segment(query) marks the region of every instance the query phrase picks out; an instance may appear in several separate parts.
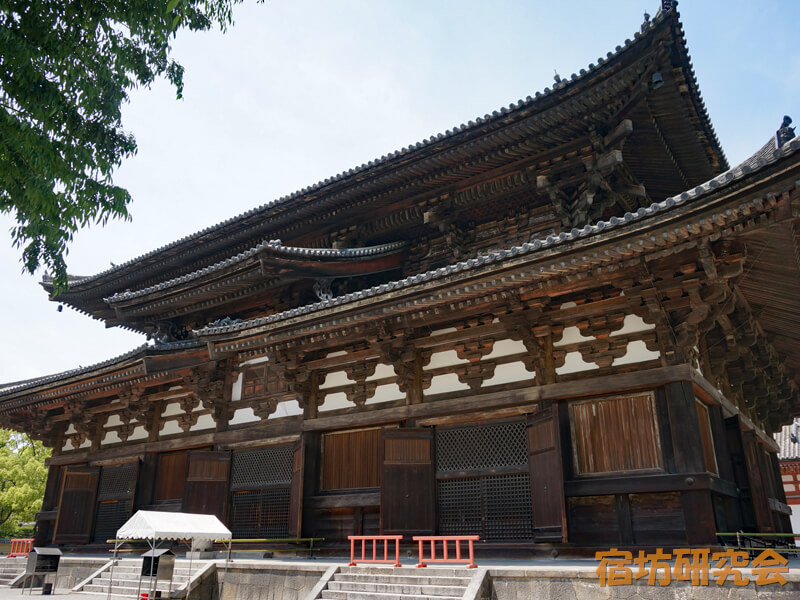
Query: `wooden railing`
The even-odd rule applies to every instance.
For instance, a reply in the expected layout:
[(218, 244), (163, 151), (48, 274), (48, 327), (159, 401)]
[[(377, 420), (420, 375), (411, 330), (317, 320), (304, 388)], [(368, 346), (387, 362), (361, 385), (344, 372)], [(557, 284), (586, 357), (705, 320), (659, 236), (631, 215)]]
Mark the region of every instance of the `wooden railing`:
[[(366, 563), (386, 563), (391, 564), (395, 567), (401, 566), (399, 559), (400, 552), (399, 548), (400, 540), (404, 537), (401, 535), (393, 535), (381, 536), (348, 536), (351, 546), (350, 561), (349, 566), (356, 566), (357, 562)], [(355, 551), (355, 545), (357, 541), (361, 541), (361, 554), (360, 559), (356, 560)], [(372, 542), (372, 549), (371, 558), (367, 558), (367, 542)], [(395, 546), (393, 560), (389, 555), (389, 546), (392, 541)], [(379, 558), (378, 547), (378, 542), (383, 542), (383, 558)]]
[(22, 538), (20, 539), (11, 539), (11, 548), (8, 557), (27, 557), (33, 545), (33, 538)]
[[(476, 568), (477, 566), (474, 561), (474, 542), (479, 540), (479, 536), (476, 535), (472, 536), (414, 536), (413, 540), (419, 543), (419, 562), (416, 567), (426, 567), (428, 563), (468, 563), (466, 568)], [(462, 558), (461, 547), (462, 540), (468, 542), (468, 559)], [(442, 554), (440, 558), (437, 558), (436, 551), (436, 543), (442, 542)], [(449, 542), (454, 542), (455, 546), (455, 556), (450, 555), (448, 547)], [(430, 551), (430, 556), (425, 559), (424, 550), (426, 543), (429, 543)]]

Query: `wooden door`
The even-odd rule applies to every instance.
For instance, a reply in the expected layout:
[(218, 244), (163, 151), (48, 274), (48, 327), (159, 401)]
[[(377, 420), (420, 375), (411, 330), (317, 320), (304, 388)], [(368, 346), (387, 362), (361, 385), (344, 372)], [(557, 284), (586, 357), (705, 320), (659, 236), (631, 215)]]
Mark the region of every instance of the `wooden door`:
[(290, 537), (301, 537), (302, 529), (303, 480), (304, 476), (304, 469), (305, 447), (302, 437), (295, 446), (293, 456), (292, 469), (288, 523), (288, 532)]
[(745, 460), (750, 490), (757, 527), (759, 532), (766, 533), (774, 532), (765, 482), (762, 478), (762, 473), (760, 456), (761, 452), (755, 433), (750, 430), (742, 431), (742, 440)]
[(183, 512), (215, 515), (224, 523), (228, 494), (228, 485), (231, 460), (230, 451), (194, 451), (188, 453), (187, 462), (187, 473), (182, 508)]
[(133, 510), (133, 504), (139, 468), (139, 460), (125, 464), (116, 466), (103, 466), (100, 475), (97, 496), (97, 506), (94, 530), (94, 542), (104, 543), (108, 540), (114, 538), (118, 529), (130, 518)]
[(381, 502), (380, 513), (381, 533), (386, 534), (424, 535), (435, 533), (436, 523), (433, 452), (433, 430), (429, 428), (392, 428), (382, 430), (381, 439)]
[(53, 540), (55, 544), (84, 544), (90, 541), (94, 516), (96, 496), (100, 469), (96, 467), (78, 466), (66, 466), (63, 474), (54, 536)]
[(562, 456), (560, 440), (557, 404), (551, 404), (528, 416), (527, 430), (534, 537), (537, 542), (567, 542), (566, 514), (564, 493)]

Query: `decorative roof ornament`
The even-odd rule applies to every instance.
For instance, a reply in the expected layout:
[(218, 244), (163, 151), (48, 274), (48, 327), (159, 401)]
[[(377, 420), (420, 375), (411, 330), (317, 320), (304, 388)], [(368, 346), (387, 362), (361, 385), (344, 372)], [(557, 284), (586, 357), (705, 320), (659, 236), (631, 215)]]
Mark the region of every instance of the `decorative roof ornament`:
[(562, 81), (562, 79), (558, 73), (556, 69), (554, 69), (554, 80), (556, 85), (553, 87), (557, 87)]
[(332, 278), (325, 277), (321, 277), (316, 279), (313, 286), (313, 290), (320, 301), (325, 301), (332, 300), (334, 296), (331, 287)]
[(640, 29), (642, 33), (645, 33), (649, 27), (650, 20), (651, 16), (648, 12), (644, 11), (644, 19)]
[(678, 0), (661, 0), (661, 12), (668, 12), (676, 8), (678, 4)]
[(777, 147), (780, 148), (786, 143), (795, 138), (795, 129), (791, 127), (792, 119), (787, 115), (785, 115), (780, 128), (776, 131), (776, 139)]

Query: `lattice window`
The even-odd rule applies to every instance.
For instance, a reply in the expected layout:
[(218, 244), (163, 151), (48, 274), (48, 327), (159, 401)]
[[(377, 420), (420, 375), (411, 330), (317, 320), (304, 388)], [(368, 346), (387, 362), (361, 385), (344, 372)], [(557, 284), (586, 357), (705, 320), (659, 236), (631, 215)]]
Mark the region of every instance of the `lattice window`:
[(100, 502), (97, 508), (94, 538), (96, 542), (104, 543), (109, 539), (113, 539), (116, 535), (117, 530), (129, 519), (131, 512), (132, 500), (114, 501)]
[(101, 473), (98, 494), (98, 500), (102, 501), (111, 499), (128, 497), (132, 496), (135, 490), (138, 467), (137, 463), (132, 463), (116, 467), (103, 467)]
[(515, 466), (523, 467), (528, 465), (528, 455), (524, 421), (492, 424), (472, 427), (438, 430), (436, 435), (437, 471), (460, 471)]
[(439, 515), (439, 533), (445, 535), (480, 535), (482, 540), (529, 540), (533, 538), (532, 512), (529, 477), (527, 473), (510, 475), (478, 477), (463, 479), (441, 480), (438, 483)]
[(265, 365), (257, 365), (259, 366), (249, 367), (244, 371), (244, 375), (242, 389), (242, 399), (258, 398), (271, 395), (284, 393), (288, 391), (288, 387), (286, 383), (277, 373), (275, 369), (270, 369)]
[(290, 489), (275, 489), (240, 492), (235, 492), (232, 496), (231, 505), (230, 528), (234, 538), (283, 538), (288, 537), (288, 522), (290, 495)]
[(287, 486), (291, 485), (293, 450), (291, 446), (276, 446), (254, 450), (234, 452), (231, 479), (231, 491), (253, 489), (266, 486)]
[(481, 478), (471, 478), (469, 479), (443, 480), (438, 482), (439, 518), (439, 533), (443, 535), (481, 535), (483, 531), (483, 515), (481, 487)]

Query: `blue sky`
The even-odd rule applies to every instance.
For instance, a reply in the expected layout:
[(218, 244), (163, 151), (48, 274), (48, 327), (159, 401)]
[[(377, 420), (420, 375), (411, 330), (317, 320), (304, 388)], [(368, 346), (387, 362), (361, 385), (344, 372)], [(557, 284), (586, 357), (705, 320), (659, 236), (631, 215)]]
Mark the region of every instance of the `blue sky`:
[[(178, 101), (166, 82), (134, 93), (124, 112), (124, 126), (136, 135), (140, 152), (120, 168), (114, 180), (131, 190), (133, 222), (113, 222), (78, 234), (67, 259), (72, 274), (93, 274), (261, 204), (485, 114), (552, 85), (554, 69), (565, 78), (612, 50), (639, 29), (645, 10), (655, 16), (658, 1), (489, 2), (449, 1), (270, 1), (260, 5), (250, 0), (235, 10), (236, 24), (226, 33), (180, 34), (173, 44), (175, 55), (186, 67), (185, 99)], [(731, 165), (757, 150), (776, 129), (785, 113), (800, 121), (800, 55), (795, 42), (800, 21), (800, 2), (684, 1), (678, 5), (695, 71), (711, 120)], [(0, 344), (0, 383), (28, 378), (102, 361), (143, 343), (144, 337), (105, 326), (67, 308), (59, 314), (38, 285), (39, 276), (21, 275), (18, 252), (0, 240), (0, 270), (6, 290), (0, 301), (5, 343)], [(0, 215), (0, 229), (9, 230), (12, 220)]]

